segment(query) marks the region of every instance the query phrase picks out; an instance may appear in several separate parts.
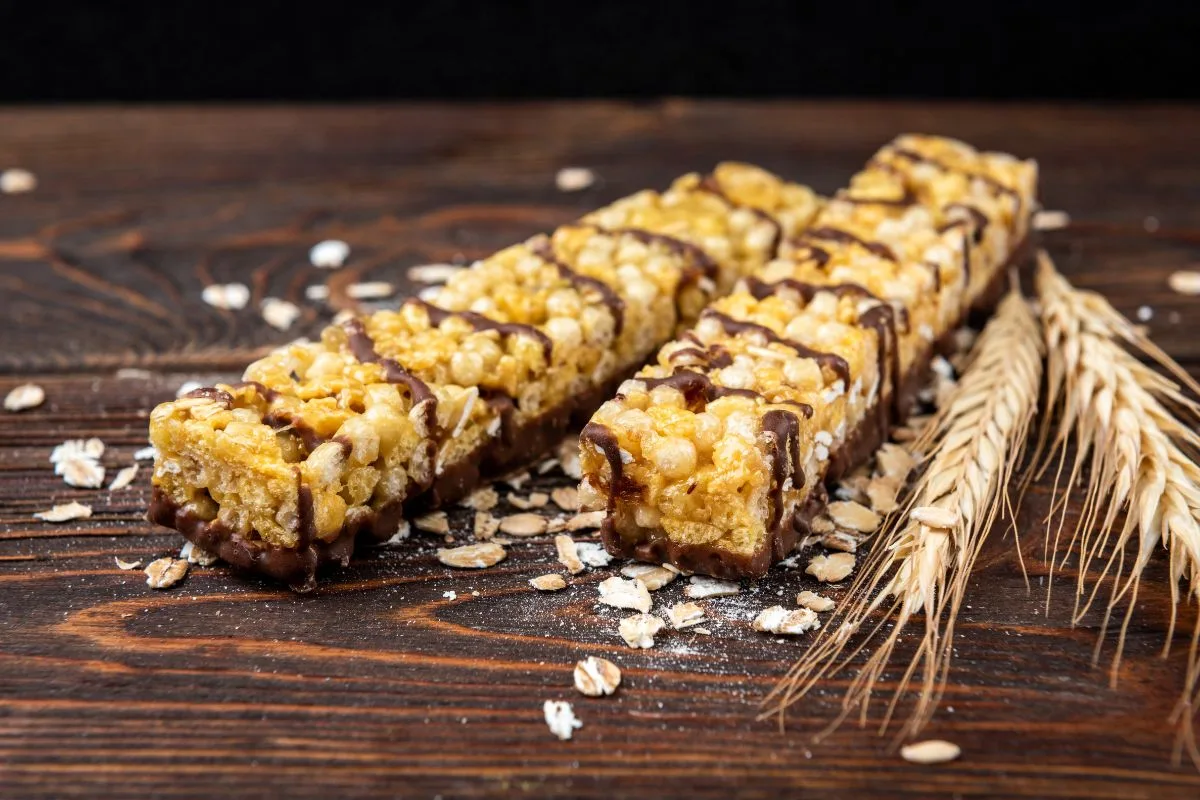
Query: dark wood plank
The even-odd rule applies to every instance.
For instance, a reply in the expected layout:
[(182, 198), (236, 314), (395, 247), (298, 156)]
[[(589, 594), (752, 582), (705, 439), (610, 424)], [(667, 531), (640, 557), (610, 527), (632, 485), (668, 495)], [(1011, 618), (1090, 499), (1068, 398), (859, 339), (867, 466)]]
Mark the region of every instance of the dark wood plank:
[[(381, 278), (401, 282), (409, 264), (479, 256), (624, 193), (730, 157), (757, 161), (828, 192), (886, 139), (905, 128), (945, 133), (1041, 159), (1046, 206), (1070, 210), (1075, 224), (1045, 239), (1072, 279), (1105, 292), (1127, 314), (1149, 304), (1154, 337), (1180, 359), (1200, 361), (1197, 301), (1168, 292), (1166, 275), (1200, 260), (1200, 110), (1167, 108), (1115, 109), (904, 105), (675, 103), (416, 107), (0, 111), (0, 165), (26, 165), (42, 179), (37, 193), (0, 197), (0, 394), (32, 376), (48, 390), (45, 407), (0, 418), (0, 788), (5, 796), (130, 795), (327, 796), (696, 796), (814, 794), (1195, 797), (1200, 789), (1195, 770), (1169, 768), (1169, 714), (1183, 678), (1185, 641), (1160, 659), (1169, 598), (1161, 562), (1140, 601), (1117, 691), (1090, 661), (1099, 619), (1072, 629), (1064, 608), (1043, 616), (1040, 516), (1049, 500), (1047, 487), (1032, 490), (1018, 526), (1033, 588), (1027, 592), (1010, 542), (995, 537), (974, 582), (946, 702), (927, 732), (961, 744), (963, 760), (936, 768), (907, 765), (870, 731), (848, 725), (819, 745), (810, 738), (835, 712), (842, 682), (832, 682), (791, 716), (787, 732), (755, 717), (758, 701), (805, 642), (782, 642), (749, 631), (754, 612), (811, 585), (799, 571), (780, 570), (736, 598), (708, 601), (714, 635), (668, 634), (654, 651), (630, 651), (615, 635), (616, 611), (595, 605), (595, 585), (608, 571), (588, 572), (560, 595), (534, 595), (525, 581), (557, 566), (548, 541), (522, 542), (499, 567), (474, 574), (448, 570), (434, 560), (435, 536), (368, 553), (309, 597), (210, 569), (195, 569), (181, 587), (154, 593), (140, 573), (117, 570), (113, 557), (146, 560), (178, 550), (178, 537), (142, 522), (149, 475), (120, 492), (72, 490), (51, 473), (48, 451), (64, 438), (97, 435), (109, 445), (103, 462), (115, 471), (145, 444), (146, 414), (185, 380), (232, 377), (252, 355), (295, 334), (317, 332), (334, 309), (313, 306), (289, 335), (270, 330), (251, 312), (218, 312), (198, 301), (207, 281), (242, 279), (257, 292), (299, 298), (309, 282)], [(585, 700), (570, 687), (571, 665), (585, 654), (605, 655), (623, 666), (627, 681), (615, 698)], [(571, 743), (553, 740), (540, 717), (544, 699), (571, 699), (585, 724)], [(331, 275), (306, 265), (307, 246), (326, 236), (345, 238), (355, 251), (348, 269)], [(566, 164), (592, 165), (603, 180), (578, 196), (555, 192), (553, 171)], [(72, 498), (94, 505), (92, 519), (55, 526), (31, 520), (32, 512)], [(151, 367), (148, 378), (116, 378), (117, 367)], [(659, 602), (680, 600), (680, 585), (660, 591)], [(464, 539), (466, 519), (457, 513), (454, 535)]]

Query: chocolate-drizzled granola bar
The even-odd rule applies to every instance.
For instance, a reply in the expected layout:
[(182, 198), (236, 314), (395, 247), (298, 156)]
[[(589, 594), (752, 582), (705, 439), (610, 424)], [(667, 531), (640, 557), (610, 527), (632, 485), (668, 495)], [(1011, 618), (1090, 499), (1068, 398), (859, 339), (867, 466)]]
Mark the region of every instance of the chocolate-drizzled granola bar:
[(712, 298), (774, 259), (782, 243), (801, 233), (820, 205), (814, 193), (747, 164), (721, 164), (710, 176), (684, 175), (665, 192), (641, 192), (553, 232), (502, 251), (457, 274), (428, 301), (409, 299), (397, 309), (356, 317), (325, 329), (319, 341), (291, 343), (249, 366), (241, 382), (198, 390), (153, 410), (149, 434), (157, 452), (150, 520), (178, 529), (186, 538), (236, 565), (309, 589), (321, 562), (346, 562), (360, 533), (379, 539), (392, 535), (406, 510), (448, 502), (474, 489), (481, 477), (542, 455), (560, 439), (573, 416), (583, 421), (618, 384), (699, 313)]
[(726, 578), (759, 576), (790, 551), (826, 500), (824, 483), (867, 459), (886, 436), (889, 426), (906, 415), (937, 345), (994, 289), (1026, 236), (1036, 191), (1036, 164), (999, 153), (980, 153), (958, 141), (926, 136), (903, 136), (888, 145), (827, 204), (804, 232), (784, 239), (779, 257), (743, 279), (734, 292), (705, 309), (694, 327), (661, 349), (655, 362), (621, 385), (618, 394), (599, 409), (581, 435), (581, 502), (586, 509), (607, 511), (602, 534), (610, 552)]

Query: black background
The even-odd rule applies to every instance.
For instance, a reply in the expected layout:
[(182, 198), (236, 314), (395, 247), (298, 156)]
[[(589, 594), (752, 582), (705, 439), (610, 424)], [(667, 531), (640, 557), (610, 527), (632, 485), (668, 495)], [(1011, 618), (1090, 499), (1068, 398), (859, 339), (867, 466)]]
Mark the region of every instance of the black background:
[(1200, 97), (1200, 27), (1195, 2), (1083, 4), (1054, 2), (855, 3), (748, 0), (642, 3), (464, 2), (358, 3), (324, 0), (318, 3), (123, 2), (108, 0), (77, 4), (0, 0), (0, 102), (227, 100), (338, 100), (418, 98), (655, 97), (666, 95), (768, 97), (819, 97), (1160, 99)]

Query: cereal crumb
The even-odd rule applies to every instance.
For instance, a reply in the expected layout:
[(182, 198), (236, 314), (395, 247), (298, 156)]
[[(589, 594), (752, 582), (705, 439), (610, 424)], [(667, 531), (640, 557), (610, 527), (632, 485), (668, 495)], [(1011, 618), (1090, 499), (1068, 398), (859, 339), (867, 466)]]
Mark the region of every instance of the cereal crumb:
[(798, 593), (796, 600), (797, 604), (816, 612), (826, 612), (832, 610), (836, 605), (835, 601), (830, 598), (820, 595), (811, 591), (806, 590)]
[(0, 173), (0, 192), (7, 194), (19, 194), (33, 191), (37, 185), (37, 176), (28, 170), (20, 168), (9, 168)]
[(416, 518), (412, 522), (413, 526), (422, 531), (431, 533), (444, 535), (450, 533), (448, 519), (445, 511), (436, 511)]
[(523, 537), (536, 536), (546, 532), (548, 523), (546, 517), (530, 512), (524, 512), (503, 517), (499, 523), (499, 531), (514, 536)]
[(143, 565), (140, 560), (130, 562), (125, 561), (118, 557), (114, 557), (115, 564), (120, 570), (127, 571), (139, 568)]
[(560, 534), (555, 537), (555, 543), (558, 559), (573, 575), (583, 571), (585, 567), (578, 555), (577, 543), (569, 536), (565, 534)]
[(27, 383), (17, 386), (6, 395), (3, 405), (5, 410), (12, 412), (17, 412), (37, 407), (44, 403), (45, 393), (41, 386), (31, 383)]
[(525, 484), (531, 479), (531, 475), (529, 471), (525, 470), (508, 475), (500, 480), (514, 490), (520, 491)]
[(601, 568), (609, 565), (612, 561), (612, 557), (604, 548), (602, 544), (590, 542), (582, 542), (576, 544), (576, 549), (578, 556), (585, 565), (595, 568)]
[(301, 315), (301, 309), (293, 303), (289, 301), (273, 297), (267, 297), (261, 302), (260, 309), (263, 320), (272, 327), (282, 331), (288, 330)]
[(690, 577), (690, 585), (684, 589), (684, 596), (694, 599), (701, 599), (715, 597), (733, 596), (740, 592), (740, 586), (736, 583), (698, 575)]
[(475, 509), (477, 511), (489, 511), (497, 505), (499, 501), (499, 496), (495, 489), (489, 487), (485, 487), (477, 490), (460, 502), (460, 505)]
[(558, 591), (566, 588), (567, 584), (563, 576), (556, 573), (550, 573), (530, 579), (529, 583), (534, 589), (544, 592), (549, 592)]
[(339, 240), (324, 240), (313, 246), (309, 253), (310, 264), (319, 268), (334, 269), (342, 267), (350, 255), (350, 247), (346, 242)]
[(923, 764), (934, 764), (945, 763), (957, 759), (961, 754), (961, 747), (951, 742), (943, 740), (928, 740), (903, 746), (900, 751), (902, 758), (912, 763)]
[(561, 740), (568, 740), (572, 738), (574, 730), (582, 728), (582, 722), (575, 716), (571, 703), (564, 701), (554, 701), (546, 700), (543, 706), (544, 718), (551, 732)]
[(668, 618), (675, 629), (682, 629), (701, 623), (705, 618), (705, 610), (695, 602), (684, 602), (672, 605), (668, 610)]
[(486, 511), (476, 511), (474, 518), (473, 529), (475, 537), (480, 540), (486, 540), (492, 538), (499, 529), (500, 520), (495, 517)]
[(639, 580), (635, 579), (629, 580), (614, 576), (601, 582), (598, 586), (601, 603), (612, 607), (637, 610), (643, 613), (648, 613), (653, 602), (645, 585)]
[(594, 529), (600, 528), (603, 523), (605, 515), (605, 511), (591, 511), (589, 512), (582, 512), (574, 515), (567, 523), (567, 529), (571, 531)]
[(587, 658), (576, 663), (573, 676), (575, 688), (583, 695), (591, 697), (597, 697), (611, 695), (617, 690), (621, 682), (621, 671), (614, 663), (603, 658), (588, 656)]
[(157, 452), (154, 446), (149, 446), (136, 451), (133, 455), (134, 461), (154, 460), (157, 456)]
[(621, 619), (618, 629), (621, 636), (630, 647), (636, 649), (648, 649), (653, 647), (655, 643), (654, 638), (664, 625), (663, 621), (657, 617), (644, 613)]
[(120, 470), (118, 472), (108, 487), (110, 491), (120, 490), (129, 486), (133, 481), (139, 470), (139, 465), (135, 463)]
[(92, 516), (92, 507), (73, 501), (71, 503), (56, 505), (45, 511), (38, 512), (32, 515), (41, 521), (56, 523), (88, 518)]
[(219, 561), (219, 557), (215, 554), (203, 549), (188, 541), (182, 547), (178, 559), (185, 560), (190, 564), (197, 564), (202, 567), (211, 566)]
[(805, 571), (822, 582), (838, 582), (850, 575), (855, 564), (855, 555), (848, 553), (841, 552), (828, 555), (816, 555), (810, 561)]
[(213, 284), (203, 288), (201, 298), (207, 305), (223, 310), (241, 310), (246, 306), (250, 298), (250, 290), (246, 285), (239, 283), (231, 283), (227, 284)]
[(527, 497), (523, 497), (510, 493), (507, 498), (510, 505), (522, 510), (526, 510), (544, 507), (549, 500), (550, 495), (540, 492), (533, 492)]
[(1059, 210), (1040, 210), (1034, 214), (1033, 221), (1034, 230), (1043, 231), (1057, 230), (1067, 227), (1070, 223), (1070, 217), (1067, 212)]
[(1136, 312), (1136, 318), (1141, 322), (1148, 322), (1154, 317), (1154, 309), (1147, 305), (1141, 305)]
[(581, 191), (593, 185), (596, 179), (593, 171), (584, 167), (564, 167), (557, 172), (555, 178), (556, 187), (562, 192), (572, 192)]
[(567, 476), (579, 481), (582, 477), (579, 455), (579, 444), (577, 436), (569, 436), (561, 441), (557, 447), (556, 455), (561, 469)]
[(1190, 295), (1196, 295), (1200, 294), (1200, 271), (1186, 270), (1180, 270), (1171, 274), (1168, 279), (1168, 283), (1171, 289), (1179, 294)]
[(147, 585), (155, 589), (165, 589), (175, 585), (186, 576), (188, 569), (188, 561), (164, 557), (151, 562), (144, 571), (147, 576)]
[(507, 552), (502, 546), (493, 542), (487, 542), (462, 546), (454, 548), (438, 548), (437, 557), (440, 562), (448, 566), (467, 569), (480, 569), (493, 566), (506, 558)]
[(560, 487), (553, 490), (550, 495), (552, 502), (564, 511), (577, 512), (579, 508), (579, 497), (578, 490), (574, 487)]
[(457, 598), (457, 592), (452, 590), (443, 592), (443, 598), (454, 602)]
[(628, 578), (635, 578), (642, 581), (649, 591), (655, 591), (671, 583), (680, 573), (672, 567), (640, 563), (634, 563), (621, 567), (621, 574)]
[(327, 300), (330, 295), (330, 290), (328, 286), (323, 284), (315, 284), (305, 287), (305, 295), (306, 299), (316, 302)]
[(866, 533), (875, 532), (881, 521), (881, 517), (877, 514), (859, 503), (851, 501), (837, 501), (828, 504), (827, 513), (834, 523), (842, 527)]
[(781, 606), (777, 605), (765, 609), (756, 616), (752, 623), (753, 629), (757, 631), (783, 635), (799, 635), (821, 626), (815, 612), (807, 607), (789, 611)]

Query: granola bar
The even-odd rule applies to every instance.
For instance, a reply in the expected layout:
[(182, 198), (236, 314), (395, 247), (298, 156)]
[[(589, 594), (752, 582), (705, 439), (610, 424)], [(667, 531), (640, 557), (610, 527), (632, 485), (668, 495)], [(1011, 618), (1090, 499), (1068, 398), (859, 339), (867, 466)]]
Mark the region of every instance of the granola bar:
[(664, 193), (642, 192), (553, 232), (510, 247), (455, 275), (428, 300), (408, 299), (399, 308), (353, 318), (325, 329), (319, 341), (291, 343), (249, 366), (241, 382), (202, 389), (153, 410), (150, 438), (157, 449), (151, 517), (233, 564), (309, 589), (320, 563), (347, 562), (359, 533), (378, 539), (392, 535), (405, 511), (443, 504), (472, 491), (482, 478), (550, 451), (574, 416), (583, 421), (613, 389), (747, 270), (773, 259), (782, 240), (799, 234), (820, 206), (814, 193), (747, 164), (721, 164), (710, 176), (686, 175)]
[(602, 405), (581, 434), (582, 507), (607, 512), (602, 534), (611, 553), (727, 578), (763, 575), (773, 561), (785, 557), (827, 499), (823, 484), (865, 460), (908, 409), (938, 344), (959, 325), (971, 307), (986, 302), (1025, 237), (1035, 199), (1036, 164), (1001, 154), (980, 153), (957, 141), (927, 136), (903, 136), (888, 145), (827, 204), (803, 233), (784, 239), (779, 256), (746, 275), (734, 292), (703, 311), (696, 326), (660, 350), (656, 361), (623, 384), (614, 398)]

